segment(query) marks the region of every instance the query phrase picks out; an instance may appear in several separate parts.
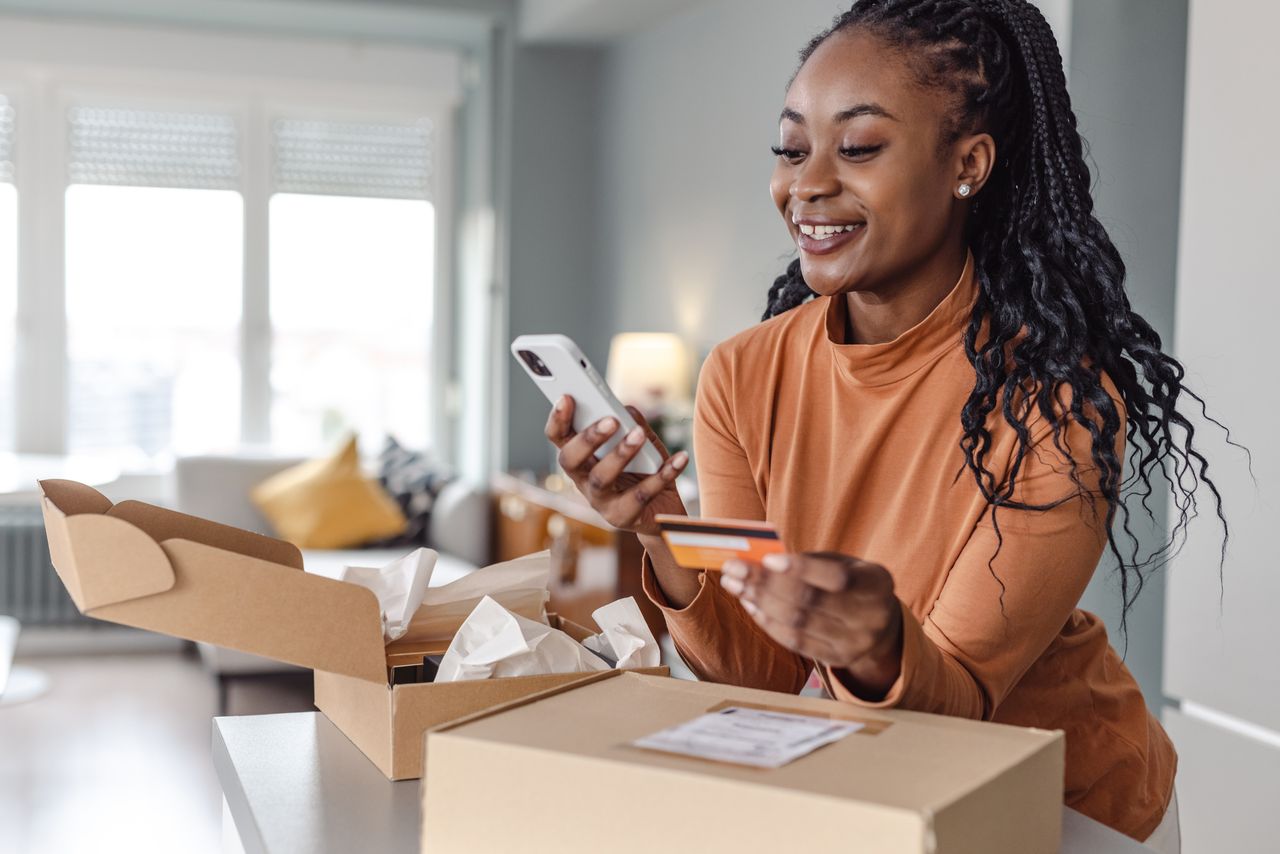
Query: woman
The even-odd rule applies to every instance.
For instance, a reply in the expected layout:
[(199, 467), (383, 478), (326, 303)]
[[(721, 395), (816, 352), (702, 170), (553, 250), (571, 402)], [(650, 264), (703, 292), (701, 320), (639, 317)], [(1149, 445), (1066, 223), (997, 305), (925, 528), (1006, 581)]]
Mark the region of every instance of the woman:
[(618, 427), (610, 418), (574, 435), (571, 399), (560, 400), (546, 424), (564, 469), (605, 519), (640, 536), (647, 550), (643, 579), (685, 661), (704, 679), (795, 693), (815, 666), (828, 692), (841, 701), (874, 708), (900, 708), (1066, 731), (1066, 804), (1160, 850), (1177, 850), (1174, 749), (1094, 616), (1075, 608), (1106, 546), (1120, 563), (1126, 609), (1150, 565), (1122, 551), (1111, 530), (1117, 511), (1128, 531), (1120, 493), (1126, 435), (1135, 446), (1136, 474), (1149, 491), (1151, 468), (1203, 466), (1176, 405), (1184, 393), (1181, 368), (1124, 296), (1124, 263), (1092, 212), (1089, 179), (1054, 37), (1039, 11), (1023, 0), (861, 0), (806, 48), (785, 100), (771, 194), (800, 254), (769, 291), (765, 321), (716, 347), (701, 370), (694, 436), (704, 516), (771, 520), (792, 552), (759, 565), (729, 564), (718, 575), (678, 568), (656, 533), (655, 514), (685, 512), (673, 484), (689, 458), (678, 453), (647, 479), (622, 472), (647, 434), (643, 426), (601, 458), (595, 452)]

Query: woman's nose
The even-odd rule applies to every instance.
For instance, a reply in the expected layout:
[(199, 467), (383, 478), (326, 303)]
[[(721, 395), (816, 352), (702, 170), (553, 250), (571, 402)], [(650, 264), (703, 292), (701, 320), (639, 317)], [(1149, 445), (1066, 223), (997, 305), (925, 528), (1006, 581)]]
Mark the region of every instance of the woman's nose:
[(795, 176), (790, 188), (790, 195), (795, 199), (801, 201), (810, 201), (834, 195), (839, 192), (840, 186), (834, 167), (827, 158), (811, 155), (801, 165)]

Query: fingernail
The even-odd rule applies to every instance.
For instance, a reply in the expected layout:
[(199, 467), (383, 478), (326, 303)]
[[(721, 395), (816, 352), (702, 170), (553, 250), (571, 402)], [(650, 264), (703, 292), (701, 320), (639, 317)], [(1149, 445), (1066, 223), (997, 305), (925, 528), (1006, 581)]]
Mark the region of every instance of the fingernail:
[(721, 586), (733, 595), (740, 595), (744, 589), (744, 585), (739, 579), (722, 574), (721, 579)]
[(562, 396), (558, 398), (553, 407), (555, 411), (559, 412), (563, 411), (567, 404), (566, 397)]
[(617, 421), (611, 417), (607, 417), (598, 422), (597, 427), (598, 430), (601, 434), (606, 435), (612, 434), (617, 428)]
[(740, 600), (743, 607), (750, 615), (754, 616), (759, 613), (758, 607), (748, 600)]
[(740, 579), (746, 577), (748, 571), (745, 563), (739, 560), (729, 560), (724, 562), (721, 568), (722, 573), (729, 576)]
[(790, 566), (790, 558), (784, 554), (776, 553), (763, 556), (762, 563), (767, 569), (778, 572), (786, 571)]
[(639, 445), (644, 441), (645, 433), (643, 429), (637, 426), (628, 433), (625, 439), (625, 443), (628, 445), (635, 446)]
[(689, 457), (686, 451), (679, 451), (672, 458), (672, 465), (678, 469), (683, 468), (688, 462)]

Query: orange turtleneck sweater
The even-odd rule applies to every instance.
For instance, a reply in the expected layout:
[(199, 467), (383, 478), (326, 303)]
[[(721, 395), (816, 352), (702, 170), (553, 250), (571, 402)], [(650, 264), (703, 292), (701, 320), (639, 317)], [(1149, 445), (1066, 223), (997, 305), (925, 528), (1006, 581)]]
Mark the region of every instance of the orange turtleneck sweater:
[[(844, 295), (818, 299), (751, 328), (716, 346), (702, 369), (697, 394), (694, 441), (703, 516), (772, 521), (791, 552), (833, 550), (882, 564), (893, 576), (904, 614), (902, 674), (882, 702), (865, 702), (820, 667), (828, 691), (842, 701), (877, 708), (892, 707), (1066, 731), (1066, 804), (1141, 841), (1158, 826), (1171, 795), (1177, 755), (1095, 616), (1076, 607), (1106, 545), (1102, 524), (1091, 517), (1104, 503), (1076, 497), (1047, 512), (1001, 510), (996, 518), (1004, 543), (999, 547), (990, 509), (966, 468), (960, 448), (960, 413), (975, 380), (961, 344), (976, 291), (971, 262), (953, 290), (924, 320), (888, 344), (843, 344), (848, 302)], [(670, 608), (646, 557), (645, 591), (664, 610), (670, 633), (685, 661), (702, 679), (794, 693), (804, 685), (812, 664), (765, 636), (733, 596), (702, 572), (700, 592), (685, 609)], [(1065, 455), (1055, 447), (1049, 424), (1035, 414), (1028, 423), (1034, 446), (1017, 477), (1016, 498), (1039, 505), (1073, 494)], [(997, 413), (987, 424), (993, 436), (987, 466), (999, 479), (1012, 463), (1016, 435)], [(1075, 425), (1062, 437), (1084, 483), (1090, 484), (1090, 437)]]

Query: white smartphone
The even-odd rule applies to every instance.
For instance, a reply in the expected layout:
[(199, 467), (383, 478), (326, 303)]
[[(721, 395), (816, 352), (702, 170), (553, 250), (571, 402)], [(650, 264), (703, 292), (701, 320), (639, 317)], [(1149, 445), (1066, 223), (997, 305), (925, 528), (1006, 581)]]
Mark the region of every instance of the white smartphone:
[[(572, 340), (562, 334), (522, 335), (511, 344), (511, 350), (526, 372), (553, 405), (564, 394), (574, 399), (573, 429), (580, 433), (593, 423), (607, 416), (615, 417), (621, 426), (596, 453), (601, 456), (613, 449), (630, 430), (636, 426), (636, 422)], [(626, 472), (646, 475), (656, 473), (664, 460), (651, 441), (647, 440), (625, 468)]]

